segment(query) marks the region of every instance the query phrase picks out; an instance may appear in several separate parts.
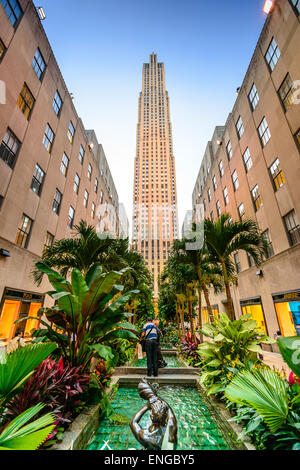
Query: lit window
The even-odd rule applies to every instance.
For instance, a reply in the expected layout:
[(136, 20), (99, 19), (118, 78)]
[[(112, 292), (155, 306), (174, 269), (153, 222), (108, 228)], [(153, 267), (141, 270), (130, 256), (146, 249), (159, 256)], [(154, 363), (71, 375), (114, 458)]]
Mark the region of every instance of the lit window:
[(27, 248), (29, 241), (30, 236), (33, 222), (32, 219), (31, 219), (24, 214), (23, 214), (20, 228), (18, 230), (16, 239), (15, 244), (23, 248)]
[(45, 248), (50, 247), (53, 245), (54, 241), (54, 237), (51, 233), (47, 232), (46, 237), (45, 243), (44, 246)]
[(90, 163), (88, 166), (88, 178), (91, 182), (92, 172), (92, 167)]
[(4, 45), (4, 44), (0, 38), (0, 62), (3, 57), (5, 53), (6, 49)]
[(250, 153), (249, 148), (247, 148), (243, 155), (243, 158), (246, 171), (247, 172), (251, 169), (252, 165), (252, 161)]
[(36, 194), (40, 196), (44, 179), (45, 175), (44, 171), (36, 164), (35, 171), (32, 179), (31, 188)]
[(232, 158), (233, 154), (232, 149), (231, 142), (230, 139), (226, 147), (226, 149), (227, 154), (229, 161)]
[(54, 134), (49, 124), (47, 124), (45, 133), (43, 141), (43, 144), (46, 149), (50, 154), (51, 152), (55, 135)]
[(67, 223), (70, 228), (74, 227), (73, 226), (75, 215), (75, 211), (73, 207), (71, 205), (70, 207), (68, 217), (68, 221)]
[(262, 233), (263, 239), (264, 237), (268, 244), (267, 254), (267, 258), (272, 258), (270, 257), (274, 256), (274, 251), (272, 243), (270, 236), (269, 230), (267, 229)]
[(219, 165), (219, 169), (220, 175), (222, 178), (224, 174), (224, 170), (223, 161), (220, 161)]
[(32, 66), (37, 76), (40, 80), (42, 80), (45, 70), (46, 66), (45, 62), (39, 48), (38, 48), (35, 54), (32, 64)]
[(63, 155), (60, 169), (62, 173), (66, 178), (67, 175), (68, 168), (69, 164), (69, 159), (65, 153)]
[(239, 139), (241, 139), (241, 138), (244, 133), (244, 129), (242, 119), (240, 115), (239, 117), (236, 124), (236, 128), (237, 134)]
[(248, 96), (250, 104), (251, 105), (252, 111), (254, 111), (259, 101), (259, 97), (255, 84), (253, 84), (253, 85)]
[(79, 175), (76, 173), (74, 181), (74, 191), (77, 195), (79, 193), (80, 179)]
[(75, 132), (75, 129), (73, 124), (71, 120), (70, 122), (67, 134), (69, 140), (72, 145), (73, 142)]
[(297, 244), (300, 243), (300, 228), (297, 216), (294, 210), (291, 211), (291, 212), (286, 215), (283, 219), (284, 219), (285, 226), (288, 233), (290, 244), (292, 246)]
[(56, 190), (52, 206), (52, 211), (59, 215), (61, 206), (62, 198), (62, 194), (57, 188)]
[(84, 207), (87, 208), (88, 204), (89, 195), (88, 191), (85, 191), (84, 196)]
[(266, 144), (267, 144), (271, 137), (271, 134), (265, 117), (264, 117), (258, 129), (258, 132), (260, 137), (261, 143), (264, 148)]
[(218, 216), (222, 215), (221, 214), (221, 208), (219, 200), (218, 200), (216, 204), (216, 207)]
[(280, 51), (276, 42), (274, 38), (273, 37), (266, 53), (265, 57), (267, 62), (269, 66), (271, 71), (273, 71), (280, 57)]
[(240, 220), (243, 220), (245, 216), (245, 212), (244, 205), (242, 202), (238, 208), (238, 209)]
[(288, 73), (278, 91), (281, 101), (285, 110), (286, 111), (293, 103), (294, 105), (294, 99), (295, 101), (294, 94), (295, 90), (293, 81)]
[(9, 167), (13, 168), (15, 164), (18, 153), (20, 147), (20, 143), (19, 141), (13, 133), (8, 129), (7, 130), (0, 147), (0, 157)]
[(251, 192), (254, 205), (256, 211), (258, 211), (263, 204), (262, 203), (262, 199), (260, 195), (258, 185), (256, 185), (252, 190)]
[(56, 91), (56, 92), (53, 103), (53, 109), (57, 116), (59, 116), (61, 111), (62, 105), (62, 100), (58, 91)]
[(270, 168), (270, 172), (272, 179), (275, 191), (276, 191), (285, 184), (285, 179), (283, 173), (282, 169), (281, 171), (280, 162), (278, 158), (277, 158)]
[(238, 177), (236, 169), (232, 175), (232, 180), (235, 192), (239, 187), (239, 184)]
[(13, 27), (15, 27), (16, 26), (18, 21), (22, 14), (22, 11), (18, 1), (16, 0), (0, 0), (1, 3), (7, 15), (9, 20)]
[(35, 100), (29, 89), (26, 84), (24, 84), (22, 90), (18, 99), (17, 104), (22, 112), (28, 120), (30, 116)]
[(78, 157), (81, 164), (83, 164), (84, 159), (85, 151), (82, 145), (81, 144), (79, 153)]
[(225, 187), (223, 192), (224, 196), (224, 200), (226, 206), (227, 204), (228, 206), (229, 200), (228, 190), (227, 187)]

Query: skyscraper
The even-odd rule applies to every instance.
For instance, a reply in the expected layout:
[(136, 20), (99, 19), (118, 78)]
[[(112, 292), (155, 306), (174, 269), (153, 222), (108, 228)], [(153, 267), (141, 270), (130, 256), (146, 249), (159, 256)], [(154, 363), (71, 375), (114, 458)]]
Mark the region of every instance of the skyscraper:
[(142, 91), (139, 96), (139, 103), (137, 133), (137, 148), (135, 162), (135, 169), (133, 205), (133, 245), (144, 257), (153, 276), (154, 284), (154, 297), (158, 297), (158, 278), (168, 257), (168, 252), (174, 239), (178, 238), (178, 225), (175, 162), (173, 151), (172, 128), (170, 117), (170, 105), (168, 93), (165, 86), (165, 71), (163, 63), (157, 63), (157, 54), (151, 53), (149, 63), (143, 64)]

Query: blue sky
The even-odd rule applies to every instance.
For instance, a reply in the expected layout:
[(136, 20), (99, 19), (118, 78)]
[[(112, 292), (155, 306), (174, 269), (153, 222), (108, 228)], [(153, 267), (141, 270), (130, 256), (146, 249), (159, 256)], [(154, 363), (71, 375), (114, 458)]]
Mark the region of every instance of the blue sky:
[(166, 73), (166, 86), (170, 96), (175, 158), (176, 162), (180, 228), (186, 210), (190, 209), (192, 192), (207, 142), (211, 137), (215, 126), (224, 124), (236, 98), (235, 91), (242, 81), (247, 69), (265, 19), (262, 9), (265, 0), (184, 0), (126, 0), (105, 1), (99, 0), (44, 0), (35, 3), (43, 6), (47, 16), (43, 24), (70, 92), (75, 94), (74, 104), (86, 128), (94, 128), (107, 156), (120, 198), (124, 202), (131, 223), (133, 182), (133, 166), (136, 147), (136, 135), (138, 96), (141, 89), (142, 65), (154, 50), (158, 55), (158, 60), (165, 63)]

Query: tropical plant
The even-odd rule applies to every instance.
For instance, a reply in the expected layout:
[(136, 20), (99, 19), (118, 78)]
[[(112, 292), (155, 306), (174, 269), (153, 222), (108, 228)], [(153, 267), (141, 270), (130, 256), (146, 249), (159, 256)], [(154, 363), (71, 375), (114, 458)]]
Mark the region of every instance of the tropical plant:
[(240, 370), (244, 369), (248, 364), (254, 364), (258, 362), (257, 354), (263, 352), (260, 346), (261, 342), (270, 343), (276, 342), (258, 330), (256, 320), (250, 320), (251, 315), (244, 315), (238, 320), (231, 321), (226, 313), (222, 313), (212, 324), (206, 324), (202, 329), (202, 334), (211, 340), (198, 345), (198, 354), (201, 358), (201, 362), (197, 364), (201, 369), (200, 383), (208, 387), (208, 394), (216, 394), (222, 392), (235, 374)]
[(37, 405), (25, 411), (25, 412), (18, 416), (6, 426), (0, 435), (0, 450), (34, 450), (38, 449), (51, 433), (54, 428), (55, 417), (50, 413), (47, 414), (39, 418), (32, 422), (32, 419), (42, 411), (44, 405), (38, 403)]
[[(124, 311), (125, 306), (138, 291), (130, 291), (122, 296), (123, 286), (117, 284), (127, 272), (128, 268), (118, 272), (114, 271), (107, 273), (103, 273), (102, 268), (96, 264), (87, 272), (85, 279), (78, 269), (73, 269), (70, 282), (65, 279), (58, 273), (39, 261), (35, 266), (48, 276), (49, 281), (55, 290), (48, 293), (55, 300), (55, 305), (51, 308), (41, 308), (39, 314), (47, 317), (48, 323), (40, 319), (45, 328), (39, 332), (38, 337), (53, 339), (59, 344), (62, 356), (74, 367), (84, 365), (84, 368), (88, 368), (91, 358), (96, 355), (106, 360), (111, 360), (114, 356), (113, 350), (109, 345), (115, 338), (120, 338), (137, 341), (138, 337), (132, 332), (137, 328), (126, 320), (133, 315)], [(26, 317), (23, 321), (31, 317)]]
[(189, 364), (194, 366), (198, 359), (198, 355), (197, 352), (199, 345), (200, 342), (197, 338), (194, 340), (186, 335), (182, 338), (181, 339), (179, 347), (179, 350), (185, 359)]
[(229, 316), (232, 321), (235, 317), (235, 314), (231, 295), (230, 284), (233, 275), (236, 269), (232, 259), (233, 254), (241, 250), (249, 254), (253, 259), (256, 266), (260, 266), (268, 252), (269, 244), (262, 235), (256, 222), (249, 219), (232, 222), (229, 221), (231, 215), (227, 214), (222, 214), (215, 222), (207, 218), (204, 223), (205, 235), (205, 242), (210, 254), (211, 262), (217, 263), (221, 267), (222, 271), (227, 299), (227, 304)]
[(300, 339), (297, 337), (288, 337), (284, 338), (281, 338), (278, 342), (279, 349), (283, 358), (295, 375), (296, 377), (300, 378)]

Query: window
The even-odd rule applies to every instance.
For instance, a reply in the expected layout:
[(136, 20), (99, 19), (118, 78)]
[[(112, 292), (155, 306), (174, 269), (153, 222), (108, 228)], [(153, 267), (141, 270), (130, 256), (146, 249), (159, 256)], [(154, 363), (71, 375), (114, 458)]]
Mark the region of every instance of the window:
[(203, 200), (204, 211), (206, 211), (206, 199)]
[(51, 233), (47, 232), (46, 237), (45, 243), (44, 245), (45, 249), (47, 247), (51, 247), (53, 245), (54, 241), (54, 237)]
[(244, 129), (242, 119), (240, 115), (236, 124), (236, 128), (237, 134), (239, 139), (241, 139), (241, 138), (244, 133)]
[(258, 185), (256, 185), (252, 190), (251, 192), (254, 205), (256, 211), (258, 211), (263, 204), (262, 203), (262, 199), (260, 195)]
[(97, 195), (98, 192), (99, 182), (97, 178), (95, 178), (94, 190)]
[(53, 109), (56, 115), (59, 116), (62, 108), (62, 100), (58, 91), (56, 91), (56, 92), (53, 103)]
[(78, 157), (81, 164), (83, 164), (84, 159), (85, 151), (82, 145), (81, 144), (79, 153)]
[(295, 92), (294, 84), (289, 74), (290, 73), (288, 73), (278, 91), (281, 101), (285, 111), (294, 103), (294, 90)]
[(39, 48), (38, 48), (35, 54), (32, 64), (32, 66), (37, 76), (40, 80), (42, 80), (45, 70), (46, 66), (45, 62)]
[(214, 176), (213, 179), (213, 186), (215, 192), (217, 188), (217, 183), (216, 176)]
[(71, 120), (70, 122), (67, 134), (69, 140), (72, 145), (74, 137), (75, 131), (75, 129)]
[(88, 204), (89, 195), (88, 191), (85, 191), (84, 196), (84, 207), (87, 208)]
[(18, 230), (16, 239), (15, 244), (23, 248), (27, 248), (29, 242), (33, 221), (29, 217), (24, 214), (23, 214), (20, 228)]
[(63, 155), (60, 169), (62, 173), (66, 178), (67, 175), (68, 168), (69, 164), (69, 159), (65, 153)]
[(250, 268), (252, 267), (255, 266), (255, 263), (253, 258), (248, 252), (247, 255), (249, 269)]
[(80, 179), (79, 175), (76, 173), (74, 181), (74, 191), (77, 195), (79, 193)]
[(46, 149), (50, 154), (51, 152), (55, 135), (51, 128), (49, 124), (47, 124), (45, 133), (43, 141), (43, 144)]
[(225, 187), (223, 192), (225, 205), (228, 205), (229, 201), (229, 198), (228, 191), (227, 187)]
[(96, 218), (95, 217), (95, 212), (96, 208), (95, 203), (92, 203), (92, 207), (91, 214), (92, 219)]
[(295, 135), (296, 136), (294, 136), (300, 152), (300, 129), (298, 129), (298, 130)]
[(266, 53), (265, 57), (271, 71), (271, 73), (274, 69), (279, 59), (280, 55), (280, 51), (276, 42), (274, 38), (273, 37)]
[(18, 1), (16, 0), (0, 0), (3, 7), (5, 11), (12, 26), (14, 27), (17, 25), (18, 21), (22, 14), (22, 11)]
[(68, 217), (68, 223), (67, 223), (70, 228), (74, 227), (73, 226), (75, 215), (75, 211), (73, 207), (71, 205), (70, 207)]
[(210, 217), (211, 221), (214, 221), (214, 215), (213, 210), (210, 214)]
[(92, 167), (90, 163), (88, 166), (88, 177), (89, 181), (91, 181), (92, 173)]
[(35, 171), (32, 179), (31, 188), (38, 196), (40, 196), (44, 179), (45, 175), (44, 171), (36, 164)]
[(300, 14), (300, 0), (290, 0), (295, 10), (298, 15)]
[(252, 161), (250, 153), (249, 148), (247, 148), (243, 155), (243, 158), (246, 172), (248, 172), (251, 168), (253, 164)]
[(208, 191), (207, 195), (208, 193), (208, 201), (211, 202), (211, 191), (209, 187)]
[(17, 104), (22, 112), (28, 120), (30, 116), (35, 100), (29, 89), (25, 83), (24, 84), (22, 90), (18, 99)]
[(271, 137), (271, 134), (265, 117), (264, 117), (258, 129), (258, 131), (260, 138), (262, 146), (263, 148), (267, 144)]
[(253, 85), (248, 96), (250, 104), (252, 111), (254, 111), (259, 101), (259, 97), (255, 84), (253, 84)]
[(221, 214), (221, 208), (219, 200), (218, 200), (216, 204), (216, 207), (218, 216), (222, 215)]
[(4, 44), (0, 38), (0, 61), (1, 61), (5, 53), (6, 49), (4, 45)]
[(15, 164), (18, 153), (20, 147), (20, 143), (18, 139), (16, 137), (10, 130), (11, 129), (7, 129), (7, 130), (0, 147), (0, 157), (9, 167), (13, 168)]
[(245, 216), (245, 212), (244, 205), (242, 202), (238, 208), (238, 209), (240, 220), (243, 220)]
[(239, 257), (239, 253), (235, 253), (234, 256), (234, 261), (236, 269), (236, 272), (239, 273), (240, 273), (242, 269), (241, 270), (241, 265)]
[(58, 215), (59, 215), (61, 206), (62, 198), (62, 194), (57, 188), (56, 191), (53, 202), (52, 208), (53, 212), (54, 212)]
[(220, 176), (223, 177), (224, 173), (224, 168), (222, 160), (221, 162), (220, 160), (219, 167)]
[(267, 228), (262, 234), (263, 238), (264, 237), (268, 244), (267, 255), (267, 257), (268, 259), (274, 256), (274, 251), (272, 243), (270, 236), (269, 230)]
[(300, 243), (300, 228), (299, 224), (298, 219), (294, 210), (293, 210), (285, 216), (284, 219), (285, 226), (288, 233), (289, 241), (291, 246), (295, 245), (299, 243)]
[(226, 149), (227, 154), (229, 161), (232, 158), (233, 154), (232, 149), (231, 142), (230, 139), (226, 147)]
[(235, 191), (239, 188), (239, 183), (237, 173), (236, 169), (232, 175), (232, 180), (234, 188), (234, 192)]
[(103, 204), (104, 199), (104, 195), (102, 190), (101, 189), (100, 198), (100, 204)]
[(269, 170), (271, 175), (275, 191), (278, 191), (280, 187), (282, 187), (285, 183), (285, 179), (282, 171), (280, 166), (280, 162), (278, 158), (277, 158), (270, 168)]

